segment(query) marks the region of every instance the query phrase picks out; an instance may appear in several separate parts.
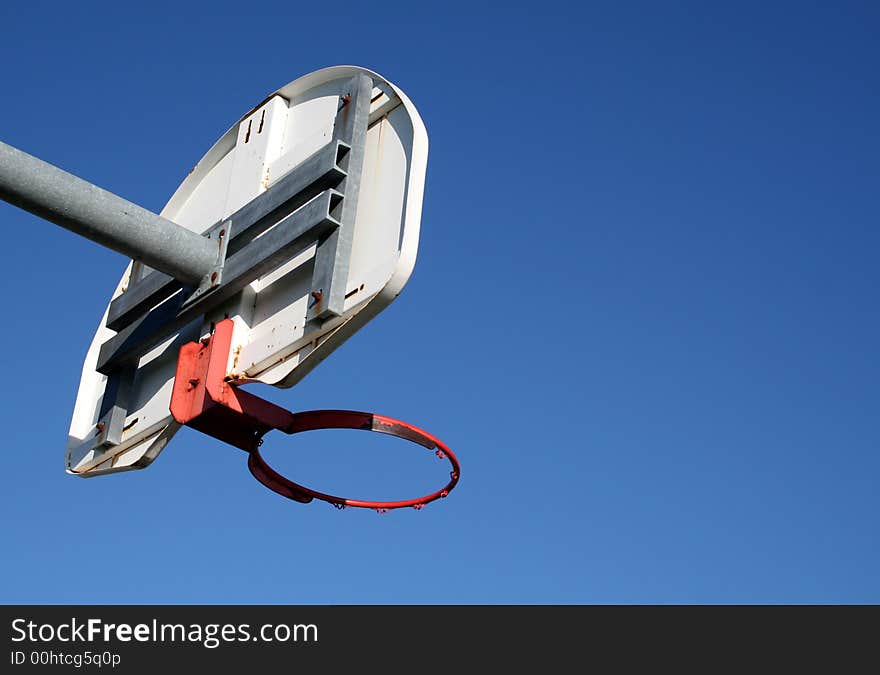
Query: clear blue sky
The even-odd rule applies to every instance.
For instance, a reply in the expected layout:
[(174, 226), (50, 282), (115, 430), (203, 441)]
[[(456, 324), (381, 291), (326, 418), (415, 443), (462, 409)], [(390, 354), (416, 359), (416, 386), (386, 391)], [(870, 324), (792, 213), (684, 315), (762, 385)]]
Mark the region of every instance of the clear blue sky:
[[(63, 454), (82, 358), (126, 260), (2, 202), (4, 324), (0, 337), (6, 375), (0, 401), (4, 476), (0, 500), (0, 602), (466, 603), (879, 602), (880, 366), (878, 168), (880, 17), (875, 3), (733, 3), (719, 10), (702, 3), (537, 3), (530, 9), (463, 3), (266, 3), (25, 3), (0, 8), (1, 139), (158, 212), (194, 163), (237, 118), (272, 90), (316, 68), (348, 62), (374, 69), (403, 88), (422, 113), (431, 141), (419, 261), (402, 297), (294, 389), (271, 391), (272, 399), (292, 410), (331, 407), (373, 410), (426, 427), (448, 441), (463, 462), (462, 482), (450, 498), (420, 511), (376, 513), (286, 502), (251, 480), (241, 452), (185, 429), (146, 471), (86, 480), (64, 474)], [(291, 439), (269, 436), (266, 456), (304, 481), (362, 496), (402, 496), (434, 486), (439, 466), (408, 445), (356, 432), (328, 432)]]

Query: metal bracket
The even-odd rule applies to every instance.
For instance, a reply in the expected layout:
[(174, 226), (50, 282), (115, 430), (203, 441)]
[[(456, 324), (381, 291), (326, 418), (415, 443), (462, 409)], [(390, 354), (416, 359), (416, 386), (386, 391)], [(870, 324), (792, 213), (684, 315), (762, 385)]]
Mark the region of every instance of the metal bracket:
[(342, 314), (346, 288), (364, 157), (373, 82), (369, 76), (359, 75), (352, 78), (340, 99), (332, 141), (303, 161), (256, 198), (231, 215), (210, 227), (203, 236), (217, 240), (217, 265), (195, 286), (187, 286), (163, 272), (153, 271), (134, 283), (110, 303), (106, 325), (117, 333), (101, 346), (96, 369), (109, 377), (101, 417), (101, 443), (90, 442), (92, 446), (120, 444), (128, 402), (121, 389), (113, 384), (128, 371), (132, 372), (140, 358), (153, 347), (243, 290), (247, 285), (313, 244), (317, 244), (312, 284), (314, 301), (306, 319), (318, 322)]
[(218, 251), (217, 263), (213, 269), (203, 277), (199, 284), (190, 294), (184, 303), (185, 307), (221, 285), (223, 272), (226, 261), (228, 247), (231, 236), (232, 223), (224, 220), (220, 225), (212, 227), (206, 235), (210, 239), (217, 241)]
[(235, 386), (226, 380), (226, 370), (234, 326), (231, 318), (217, 323), (213, 334), (207, 340), (184, 344), (180, 350), (170, 406), (170, 410), (175, 420), (246, 451), (252, 450), (261, 436), (270, 430), (289, 426), (292, 413)]
[(70, 451), (70, 459), (73, 464), (77, 464), (89, 453), (95, 451), (102, 453), (121, 443), (124, 430), (135, 371), (129, 368), (115, 373), (109, 377), (105, 386), (105, 394), (103, 398), (98, 421), (95, 426), (94, 435)]
[(343, 105), (338, 112), (334, 133), (334, 140), (346, 142), (352, 149), (345, 159), (346, 176), (338, 188), (347, 196), (341, 207), (340, 227), (317, 246), (312, 285), (312, 297), (315, 301), (309, 309), (308, 320), (323, 320), (343, 313), (358, 203), (358, 196), (363, 168), (373, 81), (368, 76), (361, 74), (352, 78), (348, 86), (348, 92), (343, 98)]

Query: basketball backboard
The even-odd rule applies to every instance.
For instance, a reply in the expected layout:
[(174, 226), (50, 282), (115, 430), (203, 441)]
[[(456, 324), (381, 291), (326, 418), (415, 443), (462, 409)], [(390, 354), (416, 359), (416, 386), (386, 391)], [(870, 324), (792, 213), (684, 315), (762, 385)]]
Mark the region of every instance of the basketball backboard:
[(225, 261), (202, 285), (191, 287), (133, 261), (117, 285), (86, 356), (68, 438), (66, 465), (68, 472), (88, 477), (148, 466), (179, 429), (169, 410), (180, 346), (209, 336), (215, 324), (229, 317), (234, 325), (225, 377), (238, 384), (260, 382), (286, 388), (295, 384), (399, 294), (411, 274), (416, 258), (428, 145), (427, 134), (416, 109), (402, 91), (374, 72), (351, 66), (338, 66), (310, 73), (279, 89), (244, 115), (206, 153), (170, 199), (160, 216), (214, 240)]

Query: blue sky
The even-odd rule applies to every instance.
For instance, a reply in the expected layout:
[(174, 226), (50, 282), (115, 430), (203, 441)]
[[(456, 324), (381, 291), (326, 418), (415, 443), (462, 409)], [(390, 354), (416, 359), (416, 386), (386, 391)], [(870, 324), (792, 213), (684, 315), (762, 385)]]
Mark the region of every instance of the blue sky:
[[(374, 69), (403, 88), (421, 112), (431, 141), (419, 260), (402, 297), (293, 389), (271, 392), (272, 400), (294, 410), (331, 407), (373, 410), (429, 428), (457, 450), (463, 479), (450, 498), (422, 510), (386, 514), (292, 504), (265, 490), (247, 474), (243, 453), (185, 429), (149, 470), (84, 481), (64, 474), (62, 457), (82, 359), (125, 261), (120, 256), (0, 202), (4, 238), (2, 347), (7, 375), (0, 399), (5, 481), (0, 496), (0, 602), (475, 603), (880, 602), (877, 477), (880, 472), (878, 268), (878, 11), (875, 4), (738, 3), (715, 9), (700, 3), (543, 3), (500, 10), (476, 3), (337, 3), (321, 11), (311, 4), (28, 3), (0, 8), (1, 138), (157, 212), (218, 135), (269, 92), (311, 70), (347, 62)], [(438, 468), (408, 446), (355, 431), (267, 438), (267, 457), (316, 486), (364, 494), (367, 487), (398, 494), (433, 486)]]

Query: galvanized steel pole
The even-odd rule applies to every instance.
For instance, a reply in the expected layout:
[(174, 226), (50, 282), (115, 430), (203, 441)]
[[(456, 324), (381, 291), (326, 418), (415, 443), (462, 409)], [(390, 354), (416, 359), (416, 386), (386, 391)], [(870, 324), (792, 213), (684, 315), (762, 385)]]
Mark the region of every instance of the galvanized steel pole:
[(196, 283), (213, 270), (220, 252), (216, 243), (120, 197), (0, 141), (0, 198), (47, 220), (163, 272), (185, 283)]

